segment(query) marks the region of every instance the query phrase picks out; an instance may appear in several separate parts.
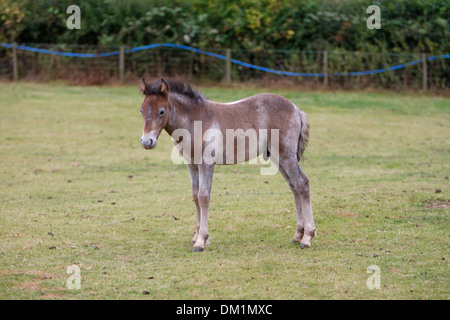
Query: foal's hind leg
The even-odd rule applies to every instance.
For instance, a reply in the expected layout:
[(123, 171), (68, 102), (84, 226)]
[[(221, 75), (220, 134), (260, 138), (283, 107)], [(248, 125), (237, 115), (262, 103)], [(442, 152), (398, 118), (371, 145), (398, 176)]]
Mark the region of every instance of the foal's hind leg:
[(297, 221), (297, 228), (293, 240), (295, 242), (300, 242), (300, 247), (310, 247), (312, 238), (315, 236), (316, 232), (315, 224), (313, 218), (311, 203), (310, 198), (309, 182), (308, 178), (301, 168), (295, 156), (289, 158), (284, 160), (280, 159), (280, 163), (279, 167), (280, 171), (288, 183), (295, 197)]

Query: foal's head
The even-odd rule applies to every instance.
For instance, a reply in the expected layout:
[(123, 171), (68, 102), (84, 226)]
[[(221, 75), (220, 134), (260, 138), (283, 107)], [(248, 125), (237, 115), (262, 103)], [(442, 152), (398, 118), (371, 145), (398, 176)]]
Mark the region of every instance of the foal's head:
[(145, 78), (141, 80), (140, 88), (141, 92), (146, 96), (140, 108), (143, 118), (144, 125), (143, 134), (141, 138), (141, 144), (146, 149), (151, 149), (155, 147), (159, 136), (162, 130), (166, 126), (168, 119), (168, 101), (169, 87), (167, 82), (162, 78), (161, 82), (148, 84), (146, 83)]

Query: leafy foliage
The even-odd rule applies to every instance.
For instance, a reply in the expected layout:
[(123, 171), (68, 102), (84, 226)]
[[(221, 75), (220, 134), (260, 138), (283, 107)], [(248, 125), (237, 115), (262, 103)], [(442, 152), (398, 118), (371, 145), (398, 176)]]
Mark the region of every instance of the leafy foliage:
[[(17, 42), (41, 43), (97, 44), (108, 45), (142, 45), (159, 42), (172, 42), (210, 49), (217, 48), (249, 49), (253, 50), (284, 49), (353, 51), (428, 52), (449, 52), (450, 20), (450, 3), (445, 0), (397, 0), (388, 2), (361, 0), (326, 1), (322, 0), (192, 0), (188, 1), (174, 0), (161, 1), (157, 0), (85, 0), (79, 3), (82, 21), (80, 30), (70, 30), (66, 28), (67, 8), (73, 1), (41, 0), (27, 0), (17, 3), (7, 0), (0, 0), (1, 29), (3, 38), (12, 38), (4, 30), (10, 30)], [(366, 12), (367, 7), (373, 4), (379, 5), (381, 10), (381, 29), (368, 30), (365, 22), (369, 16)]]
[(16, 2), (9, 0), (0, 0), (0, 41), (14, 41), (18, 34), (19, 34), (23, 27), (21, 23), (25, 15), (18, 4)]

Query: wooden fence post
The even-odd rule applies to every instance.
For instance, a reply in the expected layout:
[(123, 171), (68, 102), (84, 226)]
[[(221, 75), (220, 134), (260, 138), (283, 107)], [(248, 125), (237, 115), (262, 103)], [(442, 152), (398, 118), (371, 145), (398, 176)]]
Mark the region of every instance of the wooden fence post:
[(231, 82), (231, 49), (227, 48), (226, 51), (226, 60), (225, 79), (227, 84), (230, 84)]
[(124, 46), (122, 45), (120, 46), (119, 59), (119, 76), (120, 82), (124, 82), (124, 71), (125, 67), (124, 54)]
[(328, 56), (327, 51), (323, 51), (323, 73), (324, 77), (323, 83), (325, 91), (328, 87)]
[(422, 63), (423, 79), (422, 87), (423, 91), (427, 91), (428, 87), (428, 80), (427, 69), (427, 65), (426, 54), (424, 53), (422, 53)]
[(191, 80), (193, 75), (194, 65), (194, 55), (193, 51), (190, 51), (189, 56), (189, 65), (188, 76), (188, 80)]
[(17, 53), (17, 44), (15, 43), (13, 43), (12, 48), (12, 57), (13, 73), (13, 77), (14, 81), (18, 81), (19, 77), (18, 72)]

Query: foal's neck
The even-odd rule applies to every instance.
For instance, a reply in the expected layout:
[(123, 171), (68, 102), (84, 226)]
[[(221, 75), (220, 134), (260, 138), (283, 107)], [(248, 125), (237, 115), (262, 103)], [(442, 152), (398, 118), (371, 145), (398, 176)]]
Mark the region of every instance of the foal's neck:
[(165, 127), (166, 132), (170, 135), (177, 129), (181, 128), (189, 130), (191, 123), (198, 112), (203, 112), (198, 108), (204, 108), (205, 102), (196, 102), (181, 95), (173, 93), (169, 97), (169, 112), (168, 119), (167, 123)]

